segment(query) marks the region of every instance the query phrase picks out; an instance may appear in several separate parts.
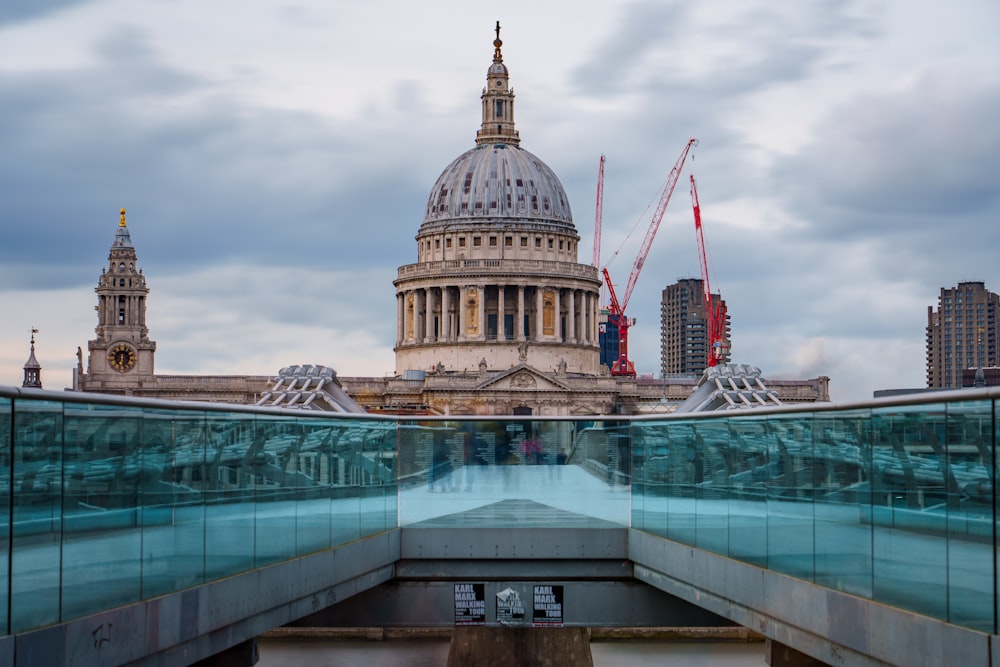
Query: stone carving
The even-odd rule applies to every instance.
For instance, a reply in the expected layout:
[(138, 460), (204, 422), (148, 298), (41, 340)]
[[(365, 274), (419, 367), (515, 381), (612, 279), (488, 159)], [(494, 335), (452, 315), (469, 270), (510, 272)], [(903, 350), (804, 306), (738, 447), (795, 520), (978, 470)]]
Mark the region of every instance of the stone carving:
[(511, 379), (511, 386), (519, 388), (534, 388), (537, 384), (535, 378), (530, 374), (526, 372), (520, 372)]

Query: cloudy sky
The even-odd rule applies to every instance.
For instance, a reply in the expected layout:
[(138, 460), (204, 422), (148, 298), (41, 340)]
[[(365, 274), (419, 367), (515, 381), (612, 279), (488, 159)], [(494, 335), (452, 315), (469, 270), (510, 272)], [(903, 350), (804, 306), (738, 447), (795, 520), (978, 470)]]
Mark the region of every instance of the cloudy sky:
[(975, 279), (1000, 292), (1000, 4), (993, 0), (860, 0), (777, 3), (762, 0), (510, 2), (498, 3), (331, 0), (4, 0), (0, 10), (0, 384), (20, 385), (31, 327), (39, 328), (37, 352), (47, 389), (68, 386), (76, 350), (94, 336), (96, 287), (123, 206), (150, 290), (148, 321), (159, 373), (273, 373), (289, 363), (323, 363), (348, 376), (393, 374), (395, 269), (416, 260), (415, 238), (430, 188), (445, 165), (474, 143), (495, 21), (500, 20), (523, 146), (547, 162), (563, 180), (581, 237), (581, 262), (590, 262), (598, 158), (607, 155), (603, 254), (616, 283), (624, 285), (662, 184), (689, 136), (701, 140), (674, 195), (628, 309), (637, 319), (630, 347), (640, 373), (659, 373), (659, 300), (663, 286), (699, 272), (686, 174), (696, 174), (716, 285), (730, 306), (734, 360), (759, 366), (769, 378), (830, 377), (834, 400), (867, 399), (876, 388), (924, 386), (926, 310), (944, 286)]

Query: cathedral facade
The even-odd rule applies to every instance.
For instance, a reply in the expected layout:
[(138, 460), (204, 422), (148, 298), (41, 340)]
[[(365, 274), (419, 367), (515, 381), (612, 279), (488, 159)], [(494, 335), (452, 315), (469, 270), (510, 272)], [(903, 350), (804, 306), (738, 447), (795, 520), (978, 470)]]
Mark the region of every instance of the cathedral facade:
[[(417, 262), (400, 266), (395, 280), (396, 306), (395, 374), (391, 377), (338, 377), (324, 366), (288, 367), (306, 375), (294, 380), (284, 378), (286, 368), (271, 376), (201, 376), (155, 375), (154, 366), (155, 345), (146, 326), (147, 285), (133, 248), (123, 209), (107, 264), (99, 278), (96, 337), (89, 342), (86, 370), (81, 349), (73, 384), (75, 390), (165, 398), (304, 407), (292, 388), (315, 382), (334, 384), (367, 411), (399, 414), (576, 416), (668, 412), (691, 394), (700, 379), (696, 376), (664, 379), (613, 377), (600, 360), (598, 325), (600, 278), (596, 267), (578, 262), (579, 236), (572, 219), (569, 201), (557, 175), (540, 159), (523, 148), (514, 121), (514, 94), (503, 59), (498, 26), (482, 95), (482, 115), (474, 146), (451, 162), (433, 184), (417, 235)], [(768, 384), (783, 402), (829, 401), (828, 377), (807, 380), (770, 380)]]
[(438, 373), (477, 371), (483, 363), (488, 371), (505, 370), (521, 365), (546, 371), (562, 369), (564, 373), (598, 374), (599, 354), (596, 317), (601, 282), (596, 267), (576, 261), (580, 237), (573, 223), (569, 200), (556, 174), (540, 159), (521, 147), (514, 121), (515, 98), (503, 60), (498, 30), (482, 96), (482, 118), (474, 146), (449, 164), (431, 188), (423, 222), (417, 234), (417, 263), (400, 267), (395, 283), (397, 298), (396, 372), (435, 369)]

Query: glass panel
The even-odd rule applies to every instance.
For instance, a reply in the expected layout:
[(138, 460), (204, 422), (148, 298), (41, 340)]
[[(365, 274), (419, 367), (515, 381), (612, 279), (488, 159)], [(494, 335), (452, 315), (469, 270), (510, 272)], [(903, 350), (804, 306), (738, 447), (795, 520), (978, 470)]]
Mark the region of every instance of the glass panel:
[(641, 530), (647, 530), (646, 513), (646, 503), (648, 479), (650, 472), (648, 463), (662, 444), (663, 435), (656, 426), (646, 422), (638, 422), (632, 424), (632, 460), (631, 464), (632, 474), (632, 495), (630, 521), (631, 527)]
[(948, 519), (947, 537), (948, 541), (948, 621), (986, 632), (992, 632), (995, 625), (993, 586), (984, 586), (983, 575), (991, 572), (994, 560), (993, 539), (993, 489), (991, 472), (993, 468), (992, 425), (992, 403), (988, 401), (968, 401), (960, 403), (952, 403), (947, 406), (947, 454), (944, 468)]
[(729, 555), (729, 530), (728, 526), (730, 479), (731, 444), (727, 419), (712, 419), (703, 421), (694, 425), (693, 434), (695, 450), (695, 530), (697, 547), (723, 555)]
[(352, 434), (352, 454), (351, 476), (356, 485), (360, 508), (360, 523), (358, 527), (361, 536), (365, 537), (382, 532), (396, 525), (396, 516), (388, 517), (386, 494), (394, 492), (395, 448), (395, 429), (389, 429), (379, 423), (368, 421), (357, 421), (351, 430)]
[(768, 521), (768, 568), (807, 579), (812, 579), (814, 574), (813, 498), (816, 469), (814, 462), (811, 415), (806, 413), (775, 416), (768, 419), (769, 454), (771, 461), (767, 503)]
[(643, 422), (641, 426), (635, 425), (644, 434), (645, 456), (642, 473), (643, 485), (643, 521), (646, 531), (693, 546), (697, 540), (694, 499), (696, 446), (694, 425), (692, 421), (671, 420), (662, 422)]
[(18, 399), (14, 416), (13, 495), (13, 534), (11, 562), (11, 632), (14, 633), (58, 622), (60, 618), (61, 519), (62, 503), (62, 404), (54, 401)]
[(816, 582), (831, 588), (868, 598), (872, 598), (872, 524), (869, 520), (872, 494), (870, 412), (865, 410), (831, 413), (819, 413), (815, 416), (813, 434), (816, 472), (814, 476), (816, 496), (815, 504)]
[(331, 511), (330, 458), (333, 439), (338, 432), (331, 420), (300, 421), (301, 429), (296, 451), (288, 466), (297, 476), (298, 495), (296, 519), (296, 552), (301, 555), (329, 547), (332, 543), (330, 515)]
[(205, 457), (201, 467), (199, 487), (205, 506), (204, 516), (205, 580), (212, 580), (254, 568), (254, 541), (253, 536), (255, 511), (253, 490), (240, 482), (254, 434), (253, 416), (248, 414), (217, 412), (207, 412), (201, 434)]
[(1000, 579), (997, 575), (1000, 571), (1000, 519), (1000, 494), (996, 493), (1000, 479), (1000, 456), (996, 456), (996, 449), (1000, 441), (1000, 400), (993, 400), (993, 419), (994, 429), (990, 443), (990, 449), (993, 455), (991, 467), (992, 474), (991, 479), (991, 485), (994, 490), (993, 519), (994, 525), (992, 546), (995, 560), (993, 570), (993, 582), (991, 587), (994, 597), (994, 613), (995, 623), (992, 633), (996, 634), (1000, 633)]
[(290, 466), (294, 465), (296, 448), (304, 437), (305, 429), (294, 417), (265, 415), (258, 415), (254, 446), (248, 455), (253, 461), (255, 500), (255, 527), (253, 531), (255, 547), (255, 565), (259, 567), (293, 557), (296, 552), (296, 527), (295, 496), (296, 473)]
[(570, 526), (628, 525), (631, 450), (627, 422), (609, 421), (585, 422), (513, 419), (500, 419), (492, 421), (464, 420), (405, 422), (399, 425), (399, 512), (401, 525), (409, 525)]
[(143, 599), (201, 584), (205, 579), (205, 420), (203, 412), (196, 410), (178, 410), (146, 408), (143, 415), (144, 465), (145, 475), (141, 490), (143, 542)]
[(887, 407), (873, 409), (873, 478), (872, 521), (874, 525), (873, 589), (876, 600), (942, 619), (946, 619), (948, 602), (947, 579), (948, 573), (946, 532), (947, 516), (947, 499), (943, 466), (946, 462), (942, 443), (945, 439), (945, 408), (943, 404)]
[(10, 598), (10, 572), (11, 524), (10, 519), (13, 485), (11, 484), (12, 450), (11, 434), (12, 430), (12, 400), (6, 397), (0, 397), (0, 579), (0, 635), (10, 634), (8, 611)]
[(768, 565), (768, 537), (767, 496), (769, 482), (775, 474), (771, 470), (779, 458), (771, 456), (773, 437), (766, 417), (743, 416), (730, 419), (730, 435), (734, 449), (731, 455), (731, 494), (729, 504), (729, 552), (732, 557), (763, 567)]
[(71, 404), (65, 405), (63, 478), (62, 618), (66, 620), (141, 600), (142, 539), (139, 490), (143, 472), (142, 441), (142, 409), (130, 406)]
[(355, 428), (350, 422), (338, 420), (331, 434), (331, 499), (332, 503), (331, 524), (331, 536), (334, 544), (344, 544), (360, 538), (362, 534), (361, 523), (362, 508), (357, 475), (358, 471), (354, 464), (355, 459), (360, 455), (361, 443), (365, 433), (359, 428)]

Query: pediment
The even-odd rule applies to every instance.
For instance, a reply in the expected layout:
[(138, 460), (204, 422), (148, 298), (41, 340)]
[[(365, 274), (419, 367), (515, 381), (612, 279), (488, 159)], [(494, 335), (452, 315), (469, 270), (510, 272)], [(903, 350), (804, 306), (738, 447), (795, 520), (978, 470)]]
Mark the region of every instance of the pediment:
[(463, 403), (459, 402), (451, 406), (449, 410), (449, 414), (456, 415), (472, 415), (476, 414), (475, 406), (468, 403)]
[(485, 380), (477, 386), (477, 390), (508, 391), (570, 391), (569, 386), (557, 379), (526, 364), (520, 364), (506, 371)]

